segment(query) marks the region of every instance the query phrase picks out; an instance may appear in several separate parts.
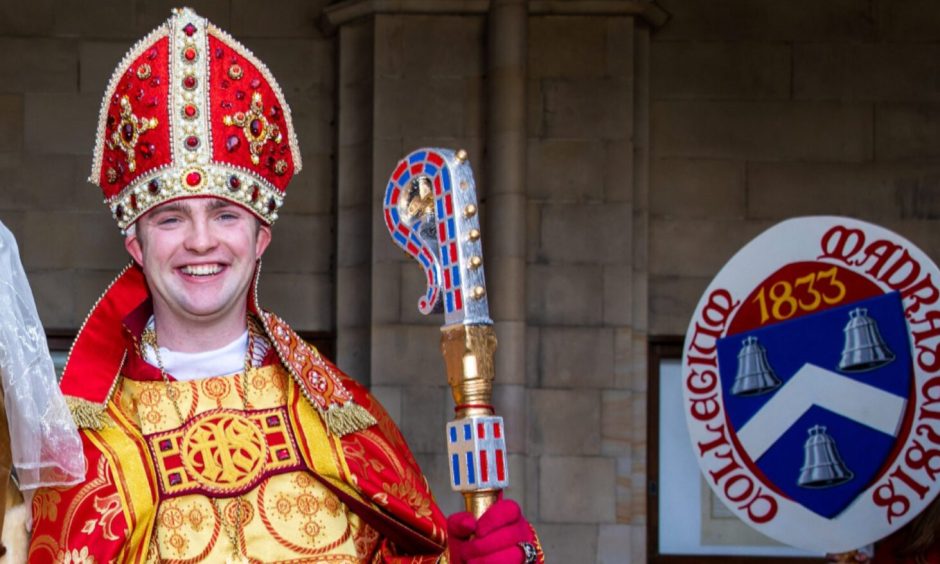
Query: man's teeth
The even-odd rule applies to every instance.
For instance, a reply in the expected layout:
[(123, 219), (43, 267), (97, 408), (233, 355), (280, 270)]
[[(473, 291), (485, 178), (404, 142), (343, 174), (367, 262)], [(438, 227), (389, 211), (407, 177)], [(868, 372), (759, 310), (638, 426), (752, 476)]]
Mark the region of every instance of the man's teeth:
[(217, 265), (190, 265), (184, 266), (181, 270), (186, 274), (196, 276), (208, 276), (216, 274), (222, 270), (222, 266), (215, 264)]

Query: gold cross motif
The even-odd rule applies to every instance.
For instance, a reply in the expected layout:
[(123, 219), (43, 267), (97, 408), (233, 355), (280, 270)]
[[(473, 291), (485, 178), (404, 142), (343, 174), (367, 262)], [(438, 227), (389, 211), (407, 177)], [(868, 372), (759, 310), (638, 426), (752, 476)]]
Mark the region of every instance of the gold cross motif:
[(249, 112), (238, 112), (233, 115), (223, 116), (223, 123), (228, 126), (234, 125), (241, 127), (244, 134), (249, 143), (252, 163), (258, 165), (260, 161), (260, 154), (265, 143), (269, 141), (280, 143), (283, 137), (277, 125), (269, 122), (264, 115), (262, 97), (259, 92), (253, 92)]
[(135, 148), (141, 134), (156, 127), (158, 123), (157, 118), (140, 118), (134, 115), (129, 99), (125, 94), (120, 100), (121, 110), (121, 121), (117, 130), (112, 133), (110, 145), (112, 149), (118, 148), (126, 154), (129, 172), (134, 172), (136, 168), (135, 155)]

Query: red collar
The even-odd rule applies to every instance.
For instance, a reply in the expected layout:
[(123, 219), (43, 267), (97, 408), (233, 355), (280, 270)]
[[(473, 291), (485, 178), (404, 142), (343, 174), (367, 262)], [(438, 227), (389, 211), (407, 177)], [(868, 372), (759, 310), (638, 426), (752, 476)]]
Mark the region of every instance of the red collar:
[[(133, 372), (135, 379), (156, 380), (161, 378), (159, 371), (140, 358), (138, 342), (151, 313), (151, 298), (142, 270), (132, 263), (122, 271), (97, 302), (80, 330), (70, 353), (60, 385), (67, 400), (74, 406), (73, 415), (81, 426), (100, 426), (100, 418), (122, 372)], [(340, 436), (375, 425), (376, 420), (367, 410), (355, 404), (353, 396), (343, 382), (344, 376), (312, 347), (306, 343), (280, 318), (257, 307), (256, 292), (260, 265), (249, 292), (248, 311), (259, 319), (278, 362), (282, 363), (298, 385), (304, 397), (320, 412), (331, 431)]]
[(142, 270), (132, 263), (122, 271), (99, 299), (81, 327), (70, 352), (60, 385), (64, 395), (78, 398), (95, 403), (102, 403), (106, 401), (126, 359), (128, 349), (125, 338), (124, 320), (150, 298)]
[[(100, 404), (107, 400), (120, 372), (136, 380), (161, 380), (162, 376), (159, 369), (146, 362), (140, 355), (140, 338), (152, 314), (152, 301), (142, 269), (135, 263), (130, 263), (118, 276), (105, 291), (93, 308), (75, 339), (59, 386), (65, 395)], [(256, 302), (256, 290), (260, 267), (249, 290), (248, 312), (260, 317), (260, 309)], [(277, 361), (277, 356), (272, 349), (264, 360), (265, 365)]]

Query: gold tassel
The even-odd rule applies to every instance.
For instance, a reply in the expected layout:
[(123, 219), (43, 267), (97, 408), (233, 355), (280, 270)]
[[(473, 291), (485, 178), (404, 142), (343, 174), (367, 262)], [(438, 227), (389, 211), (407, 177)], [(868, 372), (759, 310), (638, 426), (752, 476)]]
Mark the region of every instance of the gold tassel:
[(65, 396), (66, 402), (73, 417), (74, 422), (79, 429), (90, 429), (101, 430), (107, 425), (108, 421), (106, 414), (106, 404), (100, 404), (72, 396)]
[(320, 412), (324, 417), (328, 429), (334, 434), (338, 436), (343, 436), (348, 434), (366, 429), (378, 423), (377, 420), (364, 408), (352, 402), (349, 402), (341, 407), (331, 407), (324, 413)]

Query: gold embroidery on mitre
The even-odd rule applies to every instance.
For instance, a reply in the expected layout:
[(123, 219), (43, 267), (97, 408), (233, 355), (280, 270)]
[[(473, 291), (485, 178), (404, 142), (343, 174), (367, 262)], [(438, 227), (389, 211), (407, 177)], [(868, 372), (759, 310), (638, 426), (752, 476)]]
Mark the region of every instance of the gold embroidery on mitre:
[(112, 134), (109, 148), (122, 150), (126, 156), (129, 171), (133, 173), (136, 169), (135, 151), (137, 143), (141, 134), (158, 126), (158, 119), (154, 117), (148, 118), (141, 118), (133, 114), (133, 110), (129, 98), (125, 95), (120, 98), (121, 114), (121, 121), (118, 127)]
[(256, 165), (260, 164), (260, 157), (264, 144), (270, 141), (281, 143), (282, 136), (277, 125), (269, 122), (264, 115), (264, 108), (261, 94), (257, 91), (252, 94), (249, 112), (237, 112), (232, 115), (223, 116), (223, 123), (227, 126), (233, 125), (241, 127), (249, 146), (252, 163)]

